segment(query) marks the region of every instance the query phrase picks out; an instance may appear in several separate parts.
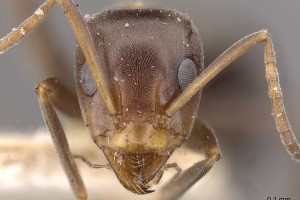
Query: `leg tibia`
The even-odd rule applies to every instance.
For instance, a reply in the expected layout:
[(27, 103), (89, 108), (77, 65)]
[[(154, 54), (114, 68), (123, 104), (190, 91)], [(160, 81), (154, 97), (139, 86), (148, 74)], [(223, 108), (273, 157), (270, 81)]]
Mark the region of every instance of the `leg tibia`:
[(221, 155), (218, 145), (217, 140), (213, 132), (209, 128), (202, 124), (202, 128), (198, 130), (197, 134), (200, 141), (206, 157), (206, 159), (198, 162), (189, 168), (173, 178), (161, 191), (161, 199), (168, 200), (172, 200), (177, 199), (199, 180), (213, 167), (214, 163), (220, 159)]
[(36, 93), (37, 93), (40, 105), (41, 110), (46, 124), (51, 134), (52, 139), (57, 153), (59, 157), (60, 161), (67, 176), (72, 187), (74, 193), (78, 200), (86, 200), (87, 198), (86, 191), (83, 182), (75, 164), (70, 151), (67, 139), (62, 126), (58, 118), (53, 106), (53, 102), (55, 102), (56, 95), (50, 95), (56, 92), (52, 91), (54, 86), (45, 81), (40, 84), (36, 89)]

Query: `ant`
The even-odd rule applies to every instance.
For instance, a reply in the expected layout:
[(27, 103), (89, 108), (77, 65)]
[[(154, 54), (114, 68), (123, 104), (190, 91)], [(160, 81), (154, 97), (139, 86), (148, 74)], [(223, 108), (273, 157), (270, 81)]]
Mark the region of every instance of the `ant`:
[[(262, 30), (246, 36), (230, 47), (205, 69), (203, 61), (203, 49), (201, 39), (195, 26), (187, 16), (179, 12), (165, 9), (117, 9), (107, 10), (94, 15), (86, 22), (81, 15), (77, 5), (70, 0), (48, 0), (30, 17), (5, 37), (0, 40), (0, 52), (3, 53), (12, 46), (17, 43), (43, 20), (56, 2), (62, 7), (70, 22), (79, 44), (76, 50), (75, 75), (77, 94), (81, 113), (95, 143), (103, 152), (122, 185), (131, 192), (139, 194), (145, 194), (153, 192), (150, 188), (150, 182), (159, 183), (165, 169), (169, 167), (177, 168), (176, 164), (166, 165), (165, 163), (176, 148), (180, 147), (190, 135), (194, 124), (202, 90), (205, 85), (231, 63), (257, 44), (261, 43), (265, 45), (265, 55), (266, 75), (269, 95), (277, 128), (288, 153), (296, 160), (300, 160), (300, 151), (298, 142), (290, 126), (285, 112), (272, 41), (267, 30)], [(86, 190), (80, 175), (74, 162), (74, 158), (79, 158), (88, 163), (82, 156), (72, 156), (64, 131), (55, 111), (54, 107), (65, 112), (69, 112), (69, 107), (77, 101), (70, 98), (61, 82), (55, 78), (50, 78), (41, 82), (36, 88), (42, 114), (51, 134), (57, 153), (77, 199), (87, 199)], [(204, 176), (221, 157), (217, 139), (211, 130), (207, 127), (202, 130), (201, 137), (206, 158), (196, 163), (187, 170), (178, 173), (162, 190), (163, 199), (177, 199), (196, 182)]]

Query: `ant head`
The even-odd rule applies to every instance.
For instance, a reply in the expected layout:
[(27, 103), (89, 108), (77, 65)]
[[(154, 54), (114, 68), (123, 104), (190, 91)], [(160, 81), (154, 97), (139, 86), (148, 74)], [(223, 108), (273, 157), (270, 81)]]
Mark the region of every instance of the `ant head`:
[[(136, 193), (149, 193), (147, 184), (153, 179), (173, 151), (183, 143), (189, 135), (197, 112), (200, 94), (195, 96), (171, 117), (165, 114), (166, 107), (203, 71), (203, 54), (201, 41), (197, 31), (190, 20), (183, 14), (170, 10), (146, 9), (123, 9), (121, 10), (109, 10), (91, 17), (88, 22), (89, 29), (94, 40), (107, 86), (111, 92), (117, 112), (117, 115), (110, 115), (103, 99), (98, 91), (89, 67), (79, 46), (76, 52), (76, 85), (82, 112), (85, 122), (88, 127), (95, 142), (104, 152), (120, 180), (126, 188)], [(132, 170), (132, 174), (125, 173), (124, 168)], [(128, 183), (127, 179), (135, 180), (133, 185)]]

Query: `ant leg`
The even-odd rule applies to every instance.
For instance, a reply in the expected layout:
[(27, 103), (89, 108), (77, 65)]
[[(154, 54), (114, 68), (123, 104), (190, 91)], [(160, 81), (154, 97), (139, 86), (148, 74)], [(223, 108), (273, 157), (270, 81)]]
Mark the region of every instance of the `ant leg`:
[(288, 152), (295, 161), (300, 161), (300, 146), (293, 132), (288, 119), (283, 102), (281, 88), (279, 82), (279, 77), (276, 66), (276, 58), (271, 38), (267, 30), (263, 30), (251, 34), (243, 38), (230, 47), (222, 54), (199, 75), (168, 107), (165, 112), (169, 116), (171, 116), (184, 105), (200, 90), (212, 79), (231, 63), (245, 53), (251, 48), (262, 42), (266, 43), (264, 53), (265, 57), (266, 77), (268, 85), (269, 98), (270, 98), (273, 113), (278, 131), (280, 134), (283, 144)]
[(71, 185), (75, 195), (78, 200), (86, 200), (87, 196), (84, 184), (79, 173), (72, 156), (69, 147), (67, 139), (62, 126), (58, 118), (55, 110), (53, 105), (60, 101), (56, 100), (59, 96), (57, 96), (56, 89), (60, 89), (58, 83), (57, 79), (48, 79), (40, 84), (36, 88), (36, 92), (38, 96), (40, 107), (46, 124), (51, 134), (51, 136), (61, 163)]
[(66, 87), (63, 83), (56, 78), (47, 78), (46, 80), (42, 81), (41, 85), (42, 84), (46, 85), (49, 92), (48, 95), (50, 96), (51, 102), (55, 107), (56, 108), (62, 112), (72, 117), (77, 117), (75, 118), (81, 119), (81, 113), (79, 105), (78, 99), (73, 92)]
[(206, 159), (198, 162), (172, 179), (168, 183), (167, 185), (162, 188), (161, 193), (161, 199), (168, 200), (172, 200), (177, 199), (187, 191), (191, 187), (205, 175), (206, 175), (213, 166), (221, 157), (221, 155), (218, 144), (217, 139), (211, 129), (203, 125), (199, 130), (193, 129), (199, 132), (199, 139), (202, 145), (199, 145), (199, 148), (203, 148), (205, 155)]
[(182, 171), (182, 170), (178, 165), (177, 163), (171, 163), (169, 164), (165, 164), (163, 167), (156, 175), (151, 181), (148, 185), (150, 186), (157, 185), (160, 181), (165, 171), (170, 170), (168, 169), (172, 169), (176, 171), (176, 173), (173, 178), (177, 177)]
[(88, 160), (88, 159), (81, 155), (73, 155), (73, 159), (79, 159), (90, 167), (95, 169), (104, 168), (111, 170), (111, 166), (109, 164), (103, 165), (99, 164), (95, 164)]

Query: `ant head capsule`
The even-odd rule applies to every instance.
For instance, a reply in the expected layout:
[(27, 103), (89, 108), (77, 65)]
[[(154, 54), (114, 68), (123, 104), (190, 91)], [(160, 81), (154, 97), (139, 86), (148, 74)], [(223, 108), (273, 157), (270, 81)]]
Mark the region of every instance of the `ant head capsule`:
[(100, 60), (108, 86), (112, 94), (118, 114), (113, 116), (109, 115), (99, 92), (94, 86), (91, 75), (86, 67), (85, 59), (79, 47), (76, 53), (76, 74), (77, 90), (82, 111), (85, 121), (95, 142), (103, 151), (122, 184), (131, 191), (140, 194), (149, 192), (148, 184), (156, 175), (174, 150), (182, 144), (190, 134), (200, 99), (200, 94), (195, 96), (183, 108), (179, 110), (171, 117), (166, 117), (165, 109), (187, 86), (200, 73), (203, 68), (202, 44), (197, 31), (187, 16), (172, 10), (144, 9), (122, 9), (118, 10), (109, 10), (91, 17), (88, 23)]

